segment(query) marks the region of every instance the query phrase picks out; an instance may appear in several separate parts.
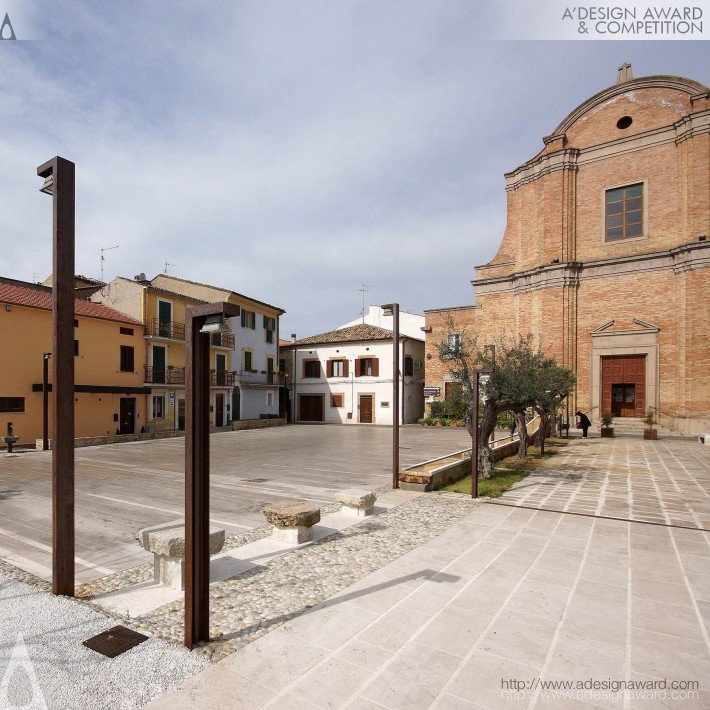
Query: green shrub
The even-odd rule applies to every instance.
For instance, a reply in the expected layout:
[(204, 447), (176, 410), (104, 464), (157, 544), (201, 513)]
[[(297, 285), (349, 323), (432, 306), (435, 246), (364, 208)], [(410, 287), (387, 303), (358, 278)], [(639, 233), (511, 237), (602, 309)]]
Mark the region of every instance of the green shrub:
[(442, 401), (432, 402), (431, 407), (431, 416), (437, 418), (447, 418), (459, 420), (464, 419), (469, 407), (467, 403), (461, 399), (450, 399)]
[(611, 427), (613, 422), (614, 418), (613, 414), (609, 413), (604, 413), (601, 418), (603, 426), (607, 428)]

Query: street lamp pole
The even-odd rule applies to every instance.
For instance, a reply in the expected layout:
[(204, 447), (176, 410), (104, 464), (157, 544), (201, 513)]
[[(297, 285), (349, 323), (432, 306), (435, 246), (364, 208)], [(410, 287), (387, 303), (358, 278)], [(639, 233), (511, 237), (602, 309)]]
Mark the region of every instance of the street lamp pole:
[(185, 464), (185, 618), (184, 643), (187, 648), (192, 648), (197, 642), (209, 640), (209, 582), (210, 578), (209, 531), (209, 495), (210, 475), (209, 468), (210, 384), (209, 380), (210, 362), (210, 337), (212, 332), (227, 332), (225, 317), (232, 317), (240, 315), (239, 306), (225, 302), (200, 305), (186, 309), (186, 344), (185, 392), (186, 408)]
[(56, 595), (74, 596), (75, 575), (74, 566), (75, 544), (75, 472), (74, 449), (74, 279), (75, 257), (75, 163), (57, 156), (37, 168), (37, 175), (46, 179), (40, 191), (53, 196), (53, 266), (52, 289), (53, 370), (54, 405), (52, 415), (53, 435), (52, 458), (53, 521), (52, 528), (52, 592)]
[(42, 451), (47, 451), (49, 448), (49, 414), (48, 410), (49, 388), (48, 378), (49, 364), (49, 360), (52, 354), (48, 352), (43, 354), (43, 447)]
[(400, 467), (399, 458), (400, 395), (399, 397), (400, 376), (399, 339), (399, 303), (381, 305), (384, 315), (393, 317), (393, 386), (392, 405), (391, 409), (392, 413), (393, 440), (392, 445), (392, 485), (393, 489), (399, 488), (399, 471)]

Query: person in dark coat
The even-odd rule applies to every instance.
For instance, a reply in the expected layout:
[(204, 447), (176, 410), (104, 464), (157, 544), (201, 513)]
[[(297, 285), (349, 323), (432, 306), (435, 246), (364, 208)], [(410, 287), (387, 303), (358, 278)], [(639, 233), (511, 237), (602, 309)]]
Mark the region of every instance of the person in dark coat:
[(585, 414), (580, 411), (576, 411), (576, 416), (578, 419), (578, 427), (582, 429), (583, 439), (588, 439), (588, 430), (591, 425), (591, 421)]

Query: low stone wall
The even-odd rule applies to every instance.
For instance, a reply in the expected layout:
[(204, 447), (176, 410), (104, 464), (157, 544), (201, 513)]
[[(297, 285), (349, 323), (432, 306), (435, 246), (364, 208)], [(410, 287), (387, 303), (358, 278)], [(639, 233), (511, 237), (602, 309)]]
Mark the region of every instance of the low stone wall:
[[(417, 471), (418, 466), (406, 469), (400, 473), (400, 489), (420, 492), (440, 489), (446, 485), (462, 478), (471, 472), (471, 454), (470, 450), (466, 453), (462, 452), (462, 459), (445, 464), (438, 468), (434, 468), (427, 471)], [(517, 434), (493, 442), (492, 449), (493, 461), (499, 461), (517, 452), (519, 443)], [(528, 435), (532, 437), (537, 433), (538, 423), (537, 418), (528, 424)], [(442, 460), (451, 457), (451, 455), (441, 457)]]
[[(108, 444), (123, 443), (161, 439), (184, 437), (185, 432), (181, 430), (169, 430), (126, 435), (113, 435), (90, 437), (81, 437), (74, 440), (76, 448)], [(278, 426), (283, 426), (287, 423), (285, 419), (259, 419), (255, 420), (240, 420), (223, 427), (210, 427), (210, 433), (264, 428)], [(35, 449), (42, 451), (43, 440), (37, 438)]]

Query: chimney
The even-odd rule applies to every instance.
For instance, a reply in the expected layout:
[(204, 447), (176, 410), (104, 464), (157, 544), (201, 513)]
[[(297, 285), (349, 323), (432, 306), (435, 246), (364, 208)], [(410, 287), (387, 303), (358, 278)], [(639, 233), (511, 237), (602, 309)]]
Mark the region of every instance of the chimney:
[(292, 333), (291, 336), (291, 342), (293, 343), (295, 342), (297, 338), (296, 333)]

